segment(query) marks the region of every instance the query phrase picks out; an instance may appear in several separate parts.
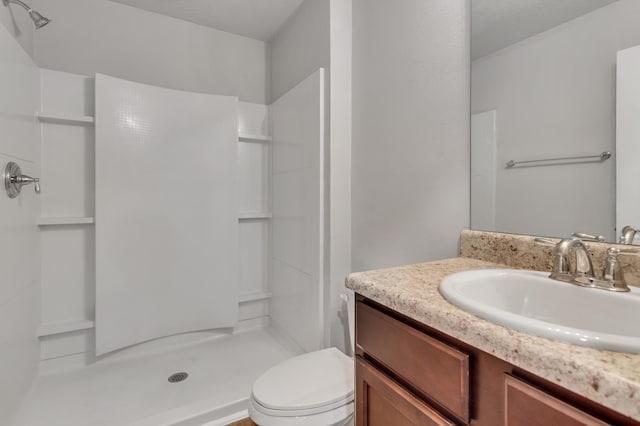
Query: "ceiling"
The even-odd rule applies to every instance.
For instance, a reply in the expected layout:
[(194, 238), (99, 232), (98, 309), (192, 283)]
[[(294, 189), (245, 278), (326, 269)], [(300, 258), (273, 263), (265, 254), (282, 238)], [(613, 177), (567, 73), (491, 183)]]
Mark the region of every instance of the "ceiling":
[(556, 26), (614, 2), (615, 0), (472, 0), (472, 59), (476, 59)]
[[(556, 26), (618, 0), (472, 0), (472, 59), (476, 59)], [(264, 41), (269, 40), (304, 0), (111, 0), (123, 4), (232, 33)]]
[(153, 12), (232, 33), (264, 41), (269, 40), (304, 0), (111, 0), (116, 2)]

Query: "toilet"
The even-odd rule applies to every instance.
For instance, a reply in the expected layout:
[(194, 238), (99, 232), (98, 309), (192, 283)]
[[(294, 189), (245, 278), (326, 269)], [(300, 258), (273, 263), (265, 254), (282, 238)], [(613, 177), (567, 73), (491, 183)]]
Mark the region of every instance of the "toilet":
[[(335, 426), (352, 425), (354, 413), (354, 360), (336, 348), (329, 348), (300, 355), (287, 360), (269, 369), (255, 381), (249, 401), (249, 413), (251, 420), (261, 426)], [(353, 348), (353, 302), (349, 303), (348, 296), (343, 294), (342, 298), (347, 301), (349, 316), (349, 328), (352, 350)]]

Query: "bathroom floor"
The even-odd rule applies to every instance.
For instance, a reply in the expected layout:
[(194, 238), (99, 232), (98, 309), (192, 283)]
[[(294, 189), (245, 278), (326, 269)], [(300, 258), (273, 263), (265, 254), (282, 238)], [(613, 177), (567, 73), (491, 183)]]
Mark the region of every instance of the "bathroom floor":
[(242, 420), (232, 423), (226, 426), (259, 426), (256, 424), (248, 418)]
[[(252, 385), (256, 378), (268, 368), (294, 355), (276, 340), (268, 330), (260, 330), (231, 335), (164, 353), (101, 364), (97, 363), (84, 369), (62, 374), (39, 377), (32, 391), (24, 403), (14, 426), (116, 426), (120, 425), (135, 426), (194, 426), (203, 424), (213, 419), (226, 417), (246, 409)], [(173, 372), (188, 372), (189, 377), (180, 383), (169, 383), (168, 378)]]

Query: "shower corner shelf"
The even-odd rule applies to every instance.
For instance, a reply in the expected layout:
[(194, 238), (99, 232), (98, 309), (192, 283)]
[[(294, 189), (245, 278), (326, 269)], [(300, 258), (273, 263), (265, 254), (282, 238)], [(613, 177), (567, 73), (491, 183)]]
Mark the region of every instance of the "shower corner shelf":
[(263, 143), (267, 143), (272, 141), (272, 137), (270, 136), (261, 135), (253, 134), (249, 134), (240, 132), (239, 135), (239, 141), (244, 142)]
[(267, 212), (241, 212), (238, 216), (239, 220), (249, 220), (264, 219), (268, 219), (272, 218), (272, 214)]
[(239, 303), (244, 303), (248, 302), (264, 300), (269, 299), (273, 296), (270, 292), (254, 292), (256, 293), (241, 294), (238, 299)]
[(77, 114), (59, 113), (53, 112), (49, 112), (39, 111), (37, 115), (38, 120), (42, 122), (63, 123), (71, 124), (90, 125), (95, 123), (95, 118), (92, 116), (88, 116)]
[(45, 323), (38, 327), (36, 335), (38, 337), (42, 337), (59, 334), (83, 330), (94, 328), (94, 321), (83, 319), (77, 319), (73, 320), (68, 320)]
[(39, 217), (37, 224), (39, 226), (65, 225), (73, 225), (92, 224), (96, 223), (94, 217)]

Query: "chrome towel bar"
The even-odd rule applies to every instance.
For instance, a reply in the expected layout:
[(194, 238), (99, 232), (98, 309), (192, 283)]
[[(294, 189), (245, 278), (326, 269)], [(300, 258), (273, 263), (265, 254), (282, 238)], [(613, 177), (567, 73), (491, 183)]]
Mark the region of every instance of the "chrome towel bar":
[(597, 155), (578, 156), (543, 159), (536, 160), (518, 161), (511, 160), (506, 163), (506, 168), (513, 168), (518, 165), (525, 164), (536, 165), (533, 163), (551, 163), (549, 164), (539, 164), (542, 166), (546, 165), (550, 165), (565, 164), (562, 162), (570, 162), (569, 164), (575, 163), (586, 162), (588, 161), (574, 161), (577, 160), (594, 160), (589, 162), (602, 162), (608, 160), (611, 156), (611, 152), (605, 151)]

